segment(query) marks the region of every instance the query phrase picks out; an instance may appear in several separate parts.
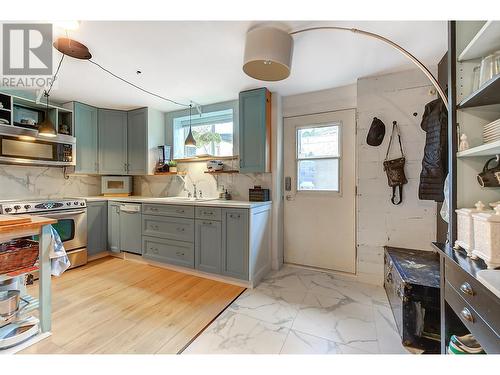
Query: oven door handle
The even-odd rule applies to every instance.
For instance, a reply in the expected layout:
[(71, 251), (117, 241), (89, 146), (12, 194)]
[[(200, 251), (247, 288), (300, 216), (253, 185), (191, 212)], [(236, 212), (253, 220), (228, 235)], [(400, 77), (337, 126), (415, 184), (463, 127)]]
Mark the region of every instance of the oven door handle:
[(86, 213), (86, 210), (79, 210), (77, 211), (72, 211), (56, 213), (43, 213), (37, 214), (34, 216), (39, 216), (52, 218), (63, 217), (78, 215), (80, 215)]

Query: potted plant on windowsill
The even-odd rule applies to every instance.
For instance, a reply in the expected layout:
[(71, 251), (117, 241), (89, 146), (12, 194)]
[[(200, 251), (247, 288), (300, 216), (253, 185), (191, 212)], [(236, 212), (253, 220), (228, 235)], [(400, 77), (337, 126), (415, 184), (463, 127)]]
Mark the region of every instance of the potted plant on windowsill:
[(177, 173), (177, 162), (173, 160), (172, 160), (168, 162), (169, 172), (176, 173)]

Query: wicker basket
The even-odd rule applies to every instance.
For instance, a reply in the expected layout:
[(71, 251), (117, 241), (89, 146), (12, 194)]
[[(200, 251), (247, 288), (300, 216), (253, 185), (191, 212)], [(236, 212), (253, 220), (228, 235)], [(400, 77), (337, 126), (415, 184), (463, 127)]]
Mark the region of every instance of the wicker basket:
[(38, 258), (39, 250), (39, 246), (38, 242), (27, 239), (17, 239), (1, 244), (0, 245), (0, 274), (13, 272), (20, 269), (32, 267), (34, 266)]

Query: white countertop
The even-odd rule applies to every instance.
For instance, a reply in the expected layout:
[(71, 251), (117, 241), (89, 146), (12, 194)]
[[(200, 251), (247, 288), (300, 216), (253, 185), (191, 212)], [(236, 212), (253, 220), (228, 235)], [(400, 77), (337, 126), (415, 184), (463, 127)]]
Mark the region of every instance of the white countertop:
[(221, 207), (244, 208), (255, 208), (257, 207), (271, 205), (272, 201), (262, 202), (256, 202), (232, 200), (221, 200), (217, 199), (211, 200), (192, 201), (176, 200), (171, 197), (152, 197), (140, 196), (118, 197), (94, 196), (88, 197), (75, 197), (73, 198), (84, 199), (88, 202), (107, 201), (129, 202), (142, 203), (167, 204), (174, 205), (204, 206), (207, 207)]

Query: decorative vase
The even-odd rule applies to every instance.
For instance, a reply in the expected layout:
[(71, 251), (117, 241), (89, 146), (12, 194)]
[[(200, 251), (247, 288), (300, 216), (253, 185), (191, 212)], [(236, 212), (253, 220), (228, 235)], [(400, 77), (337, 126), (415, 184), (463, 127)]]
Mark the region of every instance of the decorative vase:
[(169, 169), (170, 172), (176, 173), (177, 171), (177, 167), (175, 166), (170, 166)]

